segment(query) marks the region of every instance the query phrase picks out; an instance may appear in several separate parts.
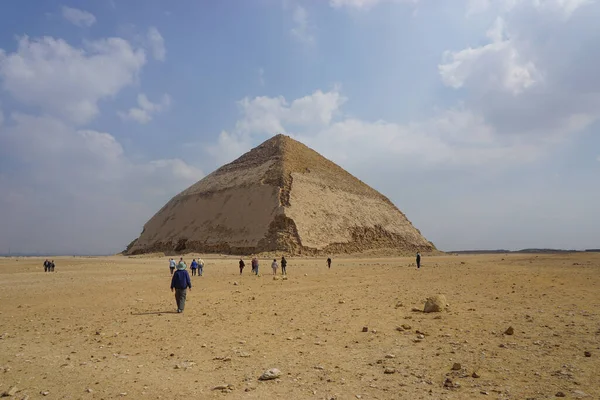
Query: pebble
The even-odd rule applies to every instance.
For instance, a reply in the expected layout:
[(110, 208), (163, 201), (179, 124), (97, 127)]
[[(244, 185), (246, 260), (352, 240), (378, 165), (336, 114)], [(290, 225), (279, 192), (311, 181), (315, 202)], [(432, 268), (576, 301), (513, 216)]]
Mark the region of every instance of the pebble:
[(585, 357), (591, 357), (591, 352), (587, 351), (584, 352)]
[(589, 396), (588, 394), (580, 390), (576, 390), (572, 392), (575, 398), (584, 398)]
[(454, 363), (451, 369), (454, 371), (458, 371), (462, 369), (462, 367), (460, 363)]
[(238, 284), (237, 280), (236, 282), (235, 280), (233, 283), (234, 286), (237, 286)]
[(395, 355), (393, 354), (388, 354), (384, 356), (386, 357), (385, 358), (391, 359), (395, 358)]
[(559, 391), (559, 393), (558, 391), (555, 395), (555, 397), (566, 397), (565, 393)]
[(386, 368), (385, 367), (384, 373), (387, 374), (392, 374), (396, 373), (396, 370), (393, 368), (388, 368), (390, 367)]
[(362, 332), (368, 332), (369, 330), (370, 329), (366, 326), (365, 325), (362, 329)]
[(339, 300), (339, 302), (337, 303), (341, 304), (345, 304), (345, 301), (343, 300)]
[(504, 333), (507, 335), (512, 335), (514, 334), (514, 330), (512, 326), (510, 326)]
[(281, 375), (281, 371), (276, 368), (271, 368), (263, 373), (259, 378), (259, 380), (265, 381), (266, 380), (271, 380), (279, 378)]
[(85, 391), (88, 393), (93, 393), (93, 389), (89, 388), (88, 387)]
[(16, 386), (12, 386), (6, 391), (2, 393), (1, 397), (10, 397), (15, 395), (18, 391), (17, 387)]
[(50, 392), (48, 391), (41, 391), (40, 393), (41, 395), (46, 396), (50, 394)]
[(480, 378), (480, 376), (477, 372), (473, 372), (472, 377), (475, 378)]
[(417, 339), (419, 339), (423, 340), (425, 337), (423, 334), (418, 334), (417, 337)]
[(410, 330), (413, 328), (410, 325), (406, 324), (402, 324), (401, 327), (406, 330)]
[(212, 387), (212, 390), (229, 390), (233, 388), (234, 387), (230, 384), (223, 384)]

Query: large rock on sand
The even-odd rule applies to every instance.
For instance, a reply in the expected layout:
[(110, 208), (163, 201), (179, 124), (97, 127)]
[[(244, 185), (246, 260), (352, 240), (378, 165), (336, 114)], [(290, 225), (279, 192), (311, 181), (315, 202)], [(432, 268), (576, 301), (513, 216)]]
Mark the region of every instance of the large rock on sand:
[(440, 312), (444, 310), (447, 305), (447, 301), (445, 295), (437, 295), (427, 298), (423, 311), (426, 313), (436, 312)]
[(229, 164), (225, 165), (174, 197), (146, 223), (140, 237), (132, 242), (124, 253), (128, 255), (153, 252), (178, 253), (193, 252), (212, 253), (254, 254), (264, 252), (284, 252), (288, 254), (304, 254), (357, 253), (380, 249), (391, 250), (397, 253), (415, 253), (435, 250), (434, 245), (422, 236), (402, 212), (386, 197), (313, 150), (287, 136), (278, 134)]

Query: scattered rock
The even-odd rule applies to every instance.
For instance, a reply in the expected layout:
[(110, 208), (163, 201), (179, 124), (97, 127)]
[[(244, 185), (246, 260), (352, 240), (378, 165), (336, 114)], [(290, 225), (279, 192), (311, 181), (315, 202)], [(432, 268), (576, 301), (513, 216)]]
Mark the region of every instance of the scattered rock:
[(507, 335), (512, 335), (514, 334), (514, 330), (512, 326), (510, 326), (504, 333)]
[(445, 309), (447, 305), (447, 301), (445, 295), (436, 295), (431, 297), (427, 298), (423, 311), (423, 312), (427, 313), (436, 312), (440, 312)]
[(482, 390), (481, 392), (480, 390), (480, 394), (486, 395), (490, 394), (486, 391)]
[(422, 340), (426, 337), (422, 334), (418, 334), (417, 336), (417, 340), (418, 339)]
[(556, 397), (566, 397), (565, 393), (564, 393), (560, 391), (556, 393), (555, 396)]
[(127, 392), (123, 392), (119, 393), (120, 396), (123, 397), (127, 396)]
[(237, 286), (238, 284), (237, 280), (236, 282), (235, 280), (233, 283), (234, 286)]
[(387, 367), (386, 369), (385, 367), (384, 373), (387, 374), (395, 374), (396, 372), (397, 371), (393, 368)]
[(460, 363), (454, 363), (451, 369), (454, 371), (458, 371), (462, 369), (462, 367)]
[(399, 301), (400, 302), (397, 302), (395, 307), (398, 308), (403, 307), (403, 303)]
[(46, 396), (50, 394), (50, 392), (48, 391), (41, 391), (40, 393), (41, 395)]
[(587, 351), (584, 352), (585, 357), (591, 357), (591, 352)]
[(276, 368), (271, 368), (263, 373), (258, 379), (262, 381), (278, 379), (281, 375), (281, 371)]
[(345, 304), (345, 301), (343, 300), (339, 300), (338, 304)]
[(230, 384), (220, 384), (222, 385), (218, 385), (212, 388), (212, 390), (218, 390), (225, 391), (233, 389), (233, 386)]
[(401, 327), (406, 330), (411, 330), (412, 328), (411, 326), (406, 324), (402, 324)]
[(15, 386), (11, 386), (7, 391), (3, 392), (1, 396), (4, 397), (11, 397), (15, 395), (18, 391), (17, 387)]
[(88, 388), (84, 391), (88, 393), (93, 393), (93, 389), (89, 388)]
[(396, 358), (395, 357), (395, 355), (393, 354), (389, 354), (385, 355), (385, 358), (390, 359)]
[(369, 330), (370, 329), (366, 326), (362, 328), (362, 332), (368, 332)]
[(574, 390), (573, 392), (573, 396), (576, 398), (584, 398), (589, 396), (588, 394), (580, 390)]
[(197, 364), (194, 362), (189, 361), (185, 361), (176, 365), (175, 365), (174, 369), (181, 369), (186, 370)]
[(242, 352), (238, 354), (240, 355), (239, 356), (244, 358), (248, 358), (252, 355), (246, 352)]
[(474, 378), (480, 378), (480, 376), (477, 372), (473, 372), (473, 374), (471, 376)]

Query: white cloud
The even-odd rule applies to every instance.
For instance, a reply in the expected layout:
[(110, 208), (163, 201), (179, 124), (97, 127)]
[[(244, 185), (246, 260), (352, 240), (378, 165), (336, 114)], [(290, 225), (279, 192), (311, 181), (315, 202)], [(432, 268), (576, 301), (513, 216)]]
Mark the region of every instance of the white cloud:
[[(70, 125), (54, 117), (14, 114), (11, 119), (12, 125), (0, 127), (0, 157), (16, 165), (26, 165), (28, 168), (16, 168), (9, 174), (0, 174), (3, 189), (0, 193), (0, 217), (11, 229), (0, 229), (0, 243), (12, 243), (13, 250), (57, 250), (72, 254), (79, 251), (104, 253), (119, 251), (138, 234), (143, 223), (172, 196), (204, 175), (202, 171), (177, 158), (148, 161), (132, 161), (115, 137), (108, 133), (91, 130), (77, 130)], [(22, 221), (29, 221), (35, 224), (35, 230), (31, 224)]]
[[(451, 165), (455, 166), (518, 163), (529, 162), (545, 155), (548, 150), (560, 143), (561, 136), (527, 137), (502, 135), (479, 114), (463, 107), (441, 111), (431, 118), (423, 121), (401, 124), (382, 121), (367, 121), (343, 116), (341, 108), (347, 99), (335, 89), (329, 92), (316, 91), (311, 95), (300, 98), (288, 103), (284, 97), (259, 97), (240, 101), (243, 116), (237, 122), (233, 132), (221, 132), (217, 142), (209, 146), (206, 151), (220, 163), (229, 161), (268, 137), (278, 133), (288, 133), (315, 147), (336, 161), (344, 161), (346, 165), (365, 161), (365, 157), (372, 157), (376, 160), (390, 160), (399, 165), (400, 161), (415, 166)], [(579, 129), (586, 121), (575, 120), (571, 129)], [(335, 121), (334, 115), (341, 116)]]
[(119, 112), (118, 115), (123, 119), (136, 121), (141, 124), (146, 124), (151, 121), (154, 115), (167, 109), (171, 103), (171, 97), (167, 94), (164, 95), (159, 103), (154, 103), (149, 100), (144, 93), (138, 95), (137, 101), (139, 106), (129, 109), (127, 113)]
[(65, 19), (77, 26), (82, 27), (89, 27), (93, 25), (96, 21), (95, 17), (92, 13), (82, 10), (65, 6), (62, 6), (62, 14)]
[(309, 20), (309, 15), (305, 8), (299, 5), (294, 8), (293, 17), (294, 26), (290, 31), (293, 37), (300, 42), (306, 44), (310, 45), (315, 43), (314, 28)]
[(238, 131), (270, 135), (286, 131), (285, 125), (292, 127), (311, 127), (329, 125), (335, 114), (346, 100), (337, 89), (325, 93), (319, 90), (310, 95), (295, 100), (289, 105), (283, 96), (273, 98), (267, 97), (257, 97), (253, 99), (245, 98), (239, 102), (244, 117), (235, 124)]
[(594, 3), (595, 0), (498, 0), (493, 2), (490, 0), (467, 0), (466, 4), (467, 12), (467, 16), (472, 16), (493, 10), (498, 13), (504, 13), (509, 12), (520, 6), (530, 6), (540, 11), (555, 13), (560, 15), (565, 18), (569, 18), (576, 10), (586, 5)]
[(116, 95), (123, 87), (133, 84), (146, 61), (144, 50), (134, 49), (126, 40), (119, 38), (109, 38), (85, 43), (84, 48), (75, 48), (63, 40), (50, 37), (34, 39), (24, 36), (19, 39), (17, 50), (13, 53), (6, 53), (0, 49), (0, 76), (4, 88), (16, 99), (24, 104), (37, 107), (45, 113), (66, 118), (73, 123), (81, 124), (90, 121), (98, 112), (98, 101)]
[(506, 33), (503, 18), (498, 18), (492, 27), (488, 30), (487, 35), (493, 42), (476, 48), (469, 48), (456, 52), (448, 51), (444, 53), (443, 63), (439, 65), (439, 72), (445, 85), (455, 88), (460, 88), (467, 84), (477, 86), (479, 90), (504, 90), (516, 95), (522, 92), (541, 80), (542, 76), (535, 64), (522, 55)]
[(147, 34), (147, 38), (153, 57), (157, 60), (161, 61), (165, 61), (166, 57), (166, 51), (164, 39), (156, 27), (150, 27)]
[(340, 8), (345, 7), (357, 9), (368, 9), (373, 7), (380, 3), (386, 2), (396, 2), (417, 3), (419, 0), (330, 0), (330, 6), (336, 8)]

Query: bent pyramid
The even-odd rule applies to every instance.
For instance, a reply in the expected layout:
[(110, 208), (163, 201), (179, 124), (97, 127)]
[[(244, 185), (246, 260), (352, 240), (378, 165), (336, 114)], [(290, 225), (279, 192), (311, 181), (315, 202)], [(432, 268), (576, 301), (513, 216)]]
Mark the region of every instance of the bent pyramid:
[(225, 165), (174, 197), (146, 223), (140, 236), (127, 247), (124, 254), (136, 254), (152, 252), (191, 252), (248, 254), (277, 251), (293, 254), (356, 253), (377, 249), (389, 249), (402, 252), (429, 251), (436, 249), (387, 198), (313, 150), (287, 136), (276, 135), (229, 164)]

